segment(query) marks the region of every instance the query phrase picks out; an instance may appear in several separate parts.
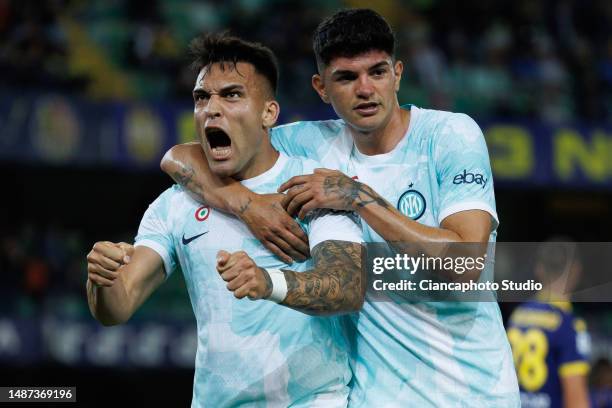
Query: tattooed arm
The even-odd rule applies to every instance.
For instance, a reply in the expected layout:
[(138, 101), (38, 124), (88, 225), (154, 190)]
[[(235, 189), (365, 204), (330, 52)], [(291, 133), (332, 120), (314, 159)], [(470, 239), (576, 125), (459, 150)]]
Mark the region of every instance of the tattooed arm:
[[(316, 169), (313, 175), (295, 176), (280, 187), (279, 191), (288, 190), (284, 204), (290, 214), (298, 212), (300, 219), (315, 208), (327, 208), (355, 212), (392, 247), (399, 253), (405, 253), (415, 249), (414, 244), (418, 244), (425, 253), (432, 256), (440, 256), (448, 250), (447, 243), (484, 243), (488, 242), (491, 225), (490, 215), (486, 212), (479, 210), (470, 210), (458, 212), (445, 218), (439, 227), (431, 227), (417, 222), (402, 214), (392, 205), (367, 185), (351, 178), (338, 171), (323, 169)], [(461, 248), (470, 252), (467, 256), (481, 256), (486, 247), (475, 246)], [(461, 276), (451, 275), (446, 277), (463, 280), (478, 278), (476, 273)]]
[(265, 247), (286, 263), (291, 263), (295, 260), (303, 261), (310, 255), (307, 237), (295, 220), (287, 214), (280, 204), (281, 195), (259, 195), (250, 191), (240, 183), (230, 178), (220, 178), (211, 172), (199, 143), (189, 143), (175, 146), (166, 153), (161, 163), (162, 170), (172, 177), (177, 183), (184, 187), (191, 197), (214, 208), (233, 214), (244, 222), (256, 238), (260, 240)]
[[(316, 315), (330, 315), (358, 311), (363, 304), (365, 293), (365, 276), (361, 263), (361, 244), (347, 241), (330, 240), (319, 243), (312, 249), (314, 268), (304, 272), (298, 272), (282, 269), (287, 285), (287, 294), (281, 304), (307, 314)], [(267, 270), (259, 267), (255, 263), (245, 252), (239, 251), (231, 254), (221, 250), (217, 257), (217, 269), (221, 276), (227, 282), (227, 288), (238, 298), (247, 297), (252, 300), (267, 298), (272, 293), (272, 281)]]
[(361, 244), (351, 242), (330, 240), (318, 244), (312, 251), (313, 258), (315, 265), (314, 269), (306, 272), (296, 272), (288, 270), (283, 270), (287, 285), (288, 293), (282, 304), (305, 313), (315, 315), (327, 315), (357, 311), (361, 309), (365, 294), (365, 277), (364, 270), (361, 266)]

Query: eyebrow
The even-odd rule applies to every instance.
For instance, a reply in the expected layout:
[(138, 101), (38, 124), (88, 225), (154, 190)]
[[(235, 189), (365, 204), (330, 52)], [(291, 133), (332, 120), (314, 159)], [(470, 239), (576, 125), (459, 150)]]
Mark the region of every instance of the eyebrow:
[(385, 60), (386, 61), (383, 61), (379, 62), (368, 68), (368, 71), (370, 71), (387, 66), (390, 66), (389, 62)]
[[(332, 77), (335, 78), (340, 77), (346, 75), (353, 75), (357, 72), (356, 71), (350, 70), (339, 70), (332, 73)], [(387, 66), (391, 66), (387, 60), (383, 60), (367, 68), (368, 71), (370, 71)]]
[[(244, 91), (245, 87), (241, 84), (230, 84), (225, 86), (218, 91), (219, 94), (225, 94), (232, 91)], [(192, 90), (193, 95), (206, 94), (210, 94), (210, 92), (204, 89), (202, 86), (198, 85), (197, 87)]]

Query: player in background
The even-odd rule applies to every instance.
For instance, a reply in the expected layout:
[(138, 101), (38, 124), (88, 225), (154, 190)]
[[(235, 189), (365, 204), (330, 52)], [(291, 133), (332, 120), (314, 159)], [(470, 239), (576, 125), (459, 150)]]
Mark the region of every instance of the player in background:
[(548, 241), (539, 248), (535, 269), (536, 278), (545, 285), (538, 295), (538, 299), (521, 304), (512, 314), (509, 320), (508, 336), (512, 347), (519, 384), (523, 408), (577, 408), (590, 407), (587, 380), (589, 369), (588, 357), (590, 349), (590, 340), (584, 321), (573, 315), (570, 297), (579, 279), (581, 272), (581, 265), (576, 245), (568, 242)]
[[(310, 175), (291, 178), (280, 190), (289, 189), (285, 203), (289, 212), (304, 216), (316, 208), (356, 211), (361, 217), (365, 242), (385, 242), (401, 251), (404, 243), (486, 243), (495, 240), (498, 223), (488, 154), (482, 131), (467, 115), (423, 109), (413, 106), (400, 107), (397, 97), (403, 68), (402, 62), (395, 58), (395, 38), (387, 22), (371, 9), (342, 10), (321, 23), (314, 34), (313, 46), (319, 68), (311, 83), (325, 103), (330, 103), (341, 119), (315, 122), (299, 122), (277, 127), (271, 131), (272, 145), (287, 154), (317, 159), (326, 167)], [(374, 302), (367, 296), (361, 313), (350, 316), (354, 334), (354, 379), (350, 399), (351, 406), (486, 407), (517, 407), (520, 403), (511, 352), (497, 303), (435, 302)], [(213, 176), (192, 145), (174, 147), (163, 160), (162, 169), (195, 194), (204, 191), (199, 200), (238, 215), (262, 242), (280, 256), (292, 255), (287, 249), (299, 238), (291, 228), (291, 217), (283, 213), (266, 198), (259, 197), (237, 183)]]
[[(351, 376), (343, 329), (337, 317), (321, 317), (317, 315), (356, 311), (362, 306), (364, 293), (360, 254), (361, 229), (353, 219), (342, 213), (314, 214), (302, 223), (312, 246), (312, 262), (288, 265), (282, 263), (260, 244), (235, 217), (197, 203), (180, 187), (175, 185), (164, 192), (150, 205), (141, 222), (133, 250), (128, 255), (124, 244), (96, 243), (88, 258), (87, 294), (91, 313), (105, 325), (124, 323), (178, 266), (182, 270), (196, 318), (198, 338), (192, 405), (214, 407), (243, 405), (285, 407), (346, 407)], [(193, 91), (194, 113), (198, 138), (210, 169), (219, 176), (230, 177), (259, 194), (274, 193), (287, 176), (311, 172), (318, 165), (312, 161), (284, 156), (271, 147), (268, 131), (277, 119), (279, 107), (274, 98), (278, 74), (275, 57), (268, 48), (230, 36), (210, 35), (194, 40), (191, 48), (195, 58), (194, 67), (199, 74)]]

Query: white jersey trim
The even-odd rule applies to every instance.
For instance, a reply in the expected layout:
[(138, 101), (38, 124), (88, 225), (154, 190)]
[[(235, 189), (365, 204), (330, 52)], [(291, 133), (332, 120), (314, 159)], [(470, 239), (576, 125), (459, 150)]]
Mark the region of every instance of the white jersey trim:
[(149, 239), (145, 239), (136, 242), (134, 246), (142, 246), (150, 248), (154, 251), (161, 257), (163, 261), (166, 279), (171, 275), (173, 271), (172, 268), (172, 264), (170, 255), (164, 246), (155, 241)]
[(488, 212), (494, 220), (494, 225), (492, 225), (491, 230), (493, 231), (498, 227), (499, 223), (498, 217), (496, 212), (488, 203), (481, 201), (467, 201), (465, 202), (460, 202), (447, 207), (440, 212), (438, 218), (438, 224), (441, 224), (443, 220), (447, 217), (451, 215), (462, 211), (473, 210), (482, 210)]

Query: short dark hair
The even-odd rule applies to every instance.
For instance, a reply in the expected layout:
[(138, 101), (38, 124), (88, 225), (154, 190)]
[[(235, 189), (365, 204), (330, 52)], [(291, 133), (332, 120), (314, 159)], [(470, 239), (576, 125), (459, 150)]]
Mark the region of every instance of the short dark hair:
[(373, 50), (382, 50), (394, 58), (396, 42), (395, 36), (388, 22), (376, 12), (370, 9), (348, 9), (342, 10), (327, 18), (319, 24), (313, 36), (313, 48), (318, 65), (328, 65), (333, 58), (340, 57), (352, 57)]
[(223, 69), (226, 62), (235, 68), (238, 62), (243, 62), (252, 64), (257, 72), (266, 78), (269, 83), (272, 95), (276, 94), (279, 73), (277, 59), (271, 49), (259, 43), (251, 42), (242, 39), (225, 33), (213, 33), (202, 35), (192, 40), (189, 49), (193, 58), (192, 67), (197, 73), (203, 68), (215, 63), (220, 63)]

